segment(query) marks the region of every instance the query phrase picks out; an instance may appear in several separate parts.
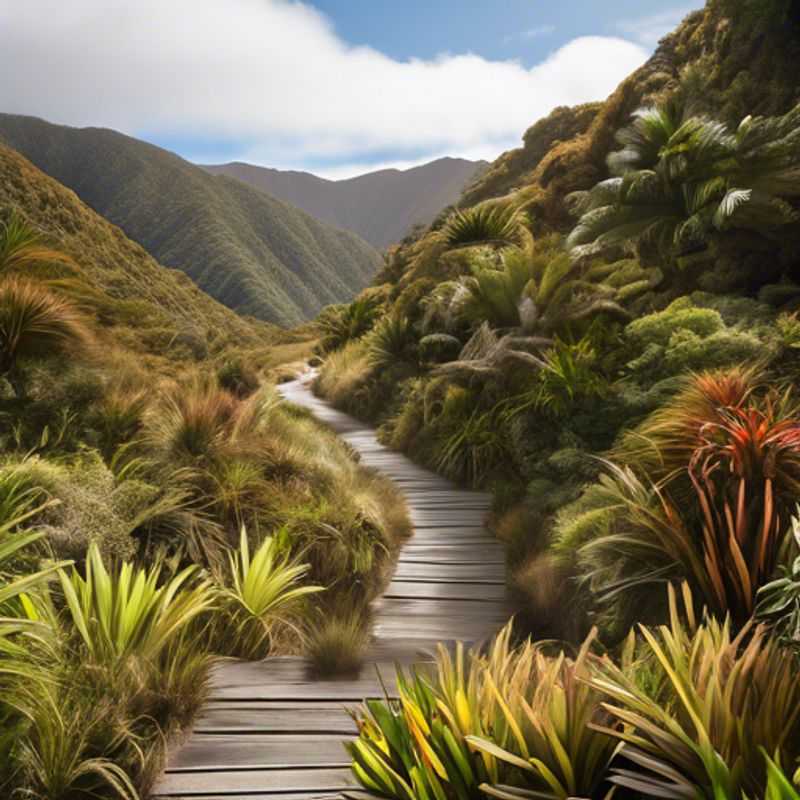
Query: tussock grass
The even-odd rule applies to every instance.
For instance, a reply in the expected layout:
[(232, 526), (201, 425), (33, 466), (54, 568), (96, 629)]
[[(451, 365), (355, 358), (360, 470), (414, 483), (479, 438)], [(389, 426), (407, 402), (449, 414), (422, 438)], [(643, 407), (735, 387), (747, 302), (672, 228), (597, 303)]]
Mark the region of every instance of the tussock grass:
[(319, 678), (354, 676), (360, 672), (370, 639), (370, 616), (367, 609), (356, 599), (351, 598), (345, 594), (342, 599), (323, 605), (317, 618), (309, 624), (305, 651), (311, 675)]

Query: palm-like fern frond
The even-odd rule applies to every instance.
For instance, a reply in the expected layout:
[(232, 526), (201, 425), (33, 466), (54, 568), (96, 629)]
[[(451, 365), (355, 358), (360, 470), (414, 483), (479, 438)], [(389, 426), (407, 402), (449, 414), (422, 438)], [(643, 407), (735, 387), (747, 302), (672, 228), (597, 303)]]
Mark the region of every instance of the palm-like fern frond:
[[(625, 312), (615, 301), (616, 290), (589, 276), (587, 267), (563, 252), (530, 244), (525, 247), (509, 247), (495, 254), (484, 254), (473, 259), (471, 274), (449, 284), (437, 297), (438, 316), (447, 319), (460, 319), (474, 328), (486, 322), (493, 328), (540, 339), (541, 346), (550, 346), (554, 335), (573, 324), (602, 313), (625, 316)], [(442, 315), (440, 305), (445, 300), (449, 301), (447, 312)]]
[(522, 244), (526, 238), (527, 228), (527, 218), (524, 213), (510, 206), (482, 204), (466, 210), (456, 210), (442, 230), (442, 238), (448, 248), (466, 247), (479, 244), (498, 245)]
[(800, 196), (800, 106), (781, 117), (745, 119), (734, 133), (723, 123), (700, 116), (683, 120), (667, 105), (638, 112), (631, 126), (617, 134), (623, 149), (609, 156), (609, 166), (615, 177), (601, 182), (587, 192), (575, 193), (570, 199), (580, 218), (567, 243), (574, 255), (588, 255), (622, 243), (654, 243), (667, 261), (681, 262), (682, 256), (705, 248), (712, 234), (736, 228), (765, 232), (800, 220), (800, 213), (785, 199)]

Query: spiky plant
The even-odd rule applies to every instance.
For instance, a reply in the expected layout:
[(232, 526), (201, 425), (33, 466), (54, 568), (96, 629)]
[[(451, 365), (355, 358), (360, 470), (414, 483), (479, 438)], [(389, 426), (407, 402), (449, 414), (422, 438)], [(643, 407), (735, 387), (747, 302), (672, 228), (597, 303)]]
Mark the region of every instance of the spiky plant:
[(8, 378), (19, 396), (24, 395), (24, 385), (17, 366), (22, 359), (83, 351), (90, 341), (89, 328), (84, 318), (71, 302), (57, 295), (43, 285), (26, 279), (11, 277), (0, 282), (0, 373)]
[(800, 105), (783, 116), (771, 118), (745, 118), (734, 133), (721, 123), (700, 116), (679, 120), (672, 111), (662, 108), (640, 112), (632, 127), (620, 135), (625, 147), (608, 161), (618, 174), (575, 198), (582, 215), (567, 244), (576, 253), (592, 252), (631, 241), (654, 243), (667, 261), (681, 267), (690, 263), (692, 254), (706, 249), (710, 238), (717, 233), (737, 228), (769, 233), (798, 219), (798, 213), (786, 200), (800, 195)]
[(201, 615), (213, 606), (215, 598), (209, 580), (197, 579), (197, 567), (189, 567), (162, 583), (162, 570), (158, 564), (150, 569), (138, 568), (125, 562), (113, 573), (107, 569), (95, 543), (89, 546), (84, 577), (75, 568), (69, 573), (62, 570), (59, 575), (69, 617), (91, 659), (102, 666), (113, 667), (134, 656), (153, 666), (170, 641)]
[(763, 382), (759, 369), (748, 366), (740, 366), (722, 371), (706, 372), (688, 376), (682, 389), (678, 394), (631, 432), (624, 434), (620, 444), (615, 448), (612, 459), (631, 465), (655, 482), (660, 482), (686, 469), (696, 448), (701, 445), (701, 433), (706, 425), (718, 423), (725, 409), (739, 409)]
[(446, 246), (451, 249), (479, 245), (487, 245), (504, 246), (524, 243), (529, 237), (527, 226), (528, 219), (523, 212), (511, 206), (485, 203), (468, 209), (454, 211), (441, 231), (441, 237)]
[(45, 589), (47, 583), (60, 567), (66, 566), (67, 562), (55, 563), (37, 571), (20, 574), (15, 562), (30, 552), (31, 547), (43, 538), (43, 533), (25, 529), (26, 524), (44, 508), (32, 504), (33, 497), (25, 491), (19, 491), (19, 485), (12, 474), (3, 479), (3, 488), (8, 490), (2, 506), (3, 515), (0, 521), (0, 786), (13, 766), (11, 754), (26, 723), (26, 717), (23, 706), (23, 693), (26, 688), (35, 693), (46, 691), (48, 682), (51, 678), (38, 662), (43, 649), (50, 657), (56, 636), (47, 620), (42, 618), (33, 599), (36, 593)]
[(469, 416), (461, 420), (449, 420), (447, 426), (439, 435), (441, 441), (437, 461), (437, 469), (443, 474), (453, 479), (474, 487), (480, 486), (489, 475), (506, 461), (509, 451), (505, 430), (500, 422), (498, 413), (493, 409), (486, 411), (475, 409)]
[(111, 385), (104, 393), (95, 410), (94, 419), (101, 438), (101, 449), (108, 460), (120, 446), (132, 440), (141, 430), (146, 412), (151, 400), (150, 393), (145, 387), (135, 388), (122, 385)]
[(151, 407), (146, 417), (146, 439), (154, 449), (180, 464), (214, 461), (230, 442), (231, 432), (240, 403), (231, 393), (216, 386), (213, 382), (197, 379), (185, 385), (174, 387), (163, 393), (159, 402)]
[[(111, 708), (100, 709), (91, 706), (78, 690), (65, 689), (49, 681), (37, 687), (22, 691), (23, 698), (21, 705), (28, 720), (24, 736), (20, 737), (15, 754), (27, 796), (57, 800), (69, 800), (76, 797), (97, 797), (110, 796), (128, 800), (138, 800), (139, 796), (128, 773), (111, 758), (94, 755), (92, 738), (99, 726), (108, 731), (101, 712), (114, 713)], [(120, 730), (103, 743), (106, 752), (120, 751), (124, 746), (127, 732)]]
[[(666, 798), (720, 798), (763, 797), (767, 775), (762, 751), (778, 755), (784, 763), (792, 763), (800, 753), (800, 684), (796, 679), (799, 664), (796, 655), (768, 637), (765, 630), (748, 626), (734, 637), (729, 623), (710, 618), (698, 624), (686, 589), (687, 622), (681, 622), (675, 591), (670, 586), (670, 625), (654, 630), (640, 625), (640, 661), (615, 665), (608, 658), (600, 663), (590, 685), (609, 698), (602, 706), (620, 724), (604, 727), (605, 733), (623, 743), (621, 754), (631, 763), (631, 767), (616, 766), (611, 782), (648, 796)], [(646, 669), (648, 680), (641, 680)]]
[(45, 244), (41, 234), (17, 213), (13, 212), (4, 223), (0, 224), (0, 273), (19, 271), (38, 263), (60, 263), (72, 266), (74, 262), (72, 258), (59, 250), (49, 247)]
[(530, 409), (540, 410), (558, 417), (563, 417), (580, 401), (589, 401), (606, 397), (610, 384), (595, 367), (596, 354), (589, 339), (585, 337), (572, 346), (556, 338), (553, 346), (542, 354), (542, 366), (531, 389), (518, 396), (508, 399), (503, 414), (511, 419)]
[(468, 736), (490, 737), (500, 749), (511, 745), (513, 718), (509, 719), (504, 706), (506, 693), (518, 684), (527, 686), (534, 649), (529, 643), (518, 650), (511, 643), (511, 631), (509, 625), (495, 640), (485, 656), (476, 649), (467, 653), (459, 642), (453, 652), (440, 645), (432, 670), (416, 669), (408, 674), (398, 668), (397, 680), (399, 701), (367, 701), (353, 713), (359, 728), (359, 738), (347, 746), (352, 758), (353, 771), (361, 786), (375, 796), (400, 800), (416, 800), (421, 797), (442, 798), (449, 800), (477, 800), (483, 796), (480, 786), (485, 782), (497, 783), (506, 780), (515, 770), (492, 752), (478, 753), (467, 741)]
[(321, 677), (356, 675), (363, 665), (365, 654), (370, 638), (370, 626), (369, 615), (357, 599), (344, 595), (345, 599), (336, 602), (333, 608), (323, 606), (320, 610), (319, 617), (309, 625), (305, 652), (312, 674)]
[(507, 686), (503, 692), (495, 686), (499, 704), (507, 717), (510, 745), (500, 748), (491, 737), (468, 736), (467, 741), (473, 747), (519, 769), (524, 776), (522, 788), (499, 784), (484, 784), (481, 788), (487, 795), (505, 800), (530, 800), (548, 798), (563, 800), (573, 797), (597, 797), (607, 780), (609, 767), (618, 749), (617, 743), (596, 727), (610, 723), (610, 716), (601, 707), (602, 694), (589, 684), (592, 674), (589, 662), (590, 650), (594, 637), (593, 632), (585, 641), (574, 660), (561, 652), (557, 657), (548, 657), (539, 649), (534, 651), (526, 683)]
[(415, 339), (412, 327), (408, 319), (404, 315), (392, 314), (378, 322), (368, 337), (367, 345), (370, 364), (375, 368), (384, 368), (393, 366), (399, 363), (407, 362), (413, 359), (413, 346)]
[(359, 338), (372, 329), (379, 316), (380, 306), (379, 298), (373, 295), (366, 294), (345, 305), (336, 305), (325, 308), (320, 314), (316, 323), (321, 333), (320, 348), (325, 353), (337, 350), (348, 342)]
[(246, 530), (241, 530), (239, 549), (229, 554), (229, 574), (220, 580), (221, 606), (217, 616), (218, 634), (213, 634), (216, 645), (225, 649), (225, 654), (258, 659), (268, 654), (276, 626), (280, 624), (292, 625), (292, 612), (303, 598), (323, 590), (320, 586), (304, 585), (302, 581), (309, 569), (307, 564), (300, 563), (281, 550), (276, 537), (266, 537), (251, 556)]

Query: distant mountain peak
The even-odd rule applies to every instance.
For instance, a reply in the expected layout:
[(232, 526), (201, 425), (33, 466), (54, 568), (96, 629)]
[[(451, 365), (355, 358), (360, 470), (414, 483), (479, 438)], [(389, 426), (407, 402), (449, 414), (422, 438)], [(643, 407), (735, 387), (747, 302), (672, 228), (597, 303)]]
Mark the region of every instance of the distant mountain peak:
[(301, 209), (323, 221), (354, 232), (380, 250), (400, 241), (418, 224), (427, 225), (445, 208), (457, 202), (463, 191), (488, 170), (488, 162), (445, 156), (424, 164), (404, 169), (384, 168), (349, 178), (329, 179), (299, 170), (282, 170), (240, 162), (202, 166), (210, 173), (235, 178)]
[(88, 205), (125, 231), (163, 264), (184, 271), (208, 294), (243, 314), (289, 326), (313, 317), (325, 305), (349, 300), (370, 282), (382, 263), (379, 252), (350, 231), (335, 228), (294, 207), (232, 178), (216, 178), (175, 154), (112, 130), (101, 128), (72, 128), (31, 117), (0, 114), (0, 138), (46, 173), (74, 191)]

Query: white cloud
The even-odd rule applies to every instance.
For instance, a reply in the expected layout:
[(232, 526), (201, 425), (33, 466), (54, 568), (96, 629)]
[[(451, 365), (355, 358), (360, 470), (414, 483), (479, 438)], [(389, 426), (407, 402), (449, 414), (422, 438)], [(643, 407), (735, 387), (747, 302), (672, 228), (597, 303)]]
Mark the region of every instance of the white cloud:
[(685, 6), (669, 9), (655, 14), (629, 20), (618, 21), (615, 26), (616, 30), (625, 35), (634, 39), (641, 44), (650, 48), (654, 48), (660, 39), (674, 30), (684, 17), (700, 5), (699, 3), (694, 6)]
[(28, 0), (24, 3), (0, 3), (0, 28), (4, 35), (0, 53), (0, 110), (37, 115), (65, 124), (109, 126), (126, 132), (239, 141), (263, 156), (262, 162), (302, 164), (305, 160), (385, 153), (464, 153), (478, 149), (499, 152), (554, 106), (603, 98), (648, 55), (641, 46), (617, 37), (583, 37), (569, 42), (530, 70), (515, 61), (490, 61), (474, 54), (444, 55), (432, 60), (396, 61), (369, 47), (351, 47), (338, 38), (327, 18), (309, 6), (287, 0), (69, 0)]

